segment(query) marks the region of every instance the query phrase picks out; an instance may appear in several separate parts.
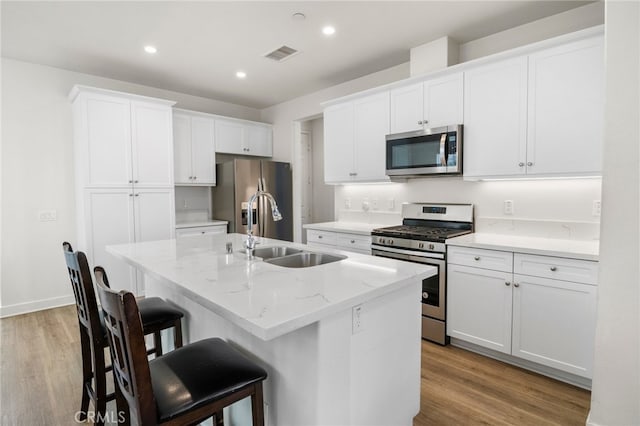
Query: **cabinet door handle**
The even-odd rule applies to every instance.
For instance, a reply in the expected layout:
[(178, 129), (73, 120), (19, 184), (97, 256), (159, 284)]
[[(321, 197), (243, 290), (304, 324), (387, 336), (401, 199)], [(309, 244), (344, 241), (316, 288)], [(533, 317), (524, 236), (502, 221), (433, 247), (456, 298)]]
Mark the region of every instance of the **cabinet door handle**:
[(324, 236), (320, 235), (319, 234), (318, 239), (322, 239), (323, 237)]
[(520, 166), (518, 167), (523, 167), (525, 165), (524, 162), (520, 162), (518, 165)]
[(480, 259), (480, 257), (479, 256), (475, 256), (474, 259), (475, 261), (479, 261)]
[(418, 125), (422, 125), (423, 123), (423, 122), (421, 119), (419, 122), (418, 120)]
[(505, 282), (506, 287), (507, 286), (510, 286), (512, 284), (509, 282)]
[(355, 240), (350, 240), (350, 243), (354, 244), (355, 242)]
[(136, 184), (140, 182), (138, 180), (134, 180), (134, 184), (135, 182)]
[(135, 197), (139, 197), (139, 195), (141, 194), (137, 193), (136, 192)]
[(197, 176), (193, 176), (193, 180), (197, 180)]
[(133, 180), (129, 180), (128, 183), (131, 183), (129, 184), (133, 183)]
[(550, 271), (555, 272), (557, 269), (557, 267), (555, 266), (551, 266), (550, 269)]
[(528, 161), (527, 166), (533, 166), (533, 162), (529, 162)]
[(514, 287), (518, 287), (521, 285), (519, 284), (514, 282), (514, 284), (513, 282)]
[(131, 197), (133, 197), (133, 194), (131, 193), (128, 195)]

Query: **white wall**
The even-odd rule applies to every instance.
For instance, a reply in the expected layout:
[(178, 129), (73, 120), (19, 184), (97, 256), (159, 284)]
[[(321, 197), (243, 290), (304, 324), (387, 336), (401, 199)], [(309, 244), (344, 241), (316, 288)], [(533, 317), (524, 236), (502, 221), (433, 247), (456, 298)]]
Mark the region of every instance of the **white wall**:
[(639, 247), (640, 185), (640, 2), (610, 1), (606, 2), (606, 95), (602, 229), (598, 299), (598, 311), (591, 407), (588, 425), (640, 425), (640, 251)]
[[(406, 182), (380, 185), (346, 185), (336, 187), (336, 207), (338, 220), (365, 222), (375, 224), (400, 224), (401, 202), (474, 203), (477, 231), (573, 239), (597, 239), (599, 234), (599, 217), (592, 215), (592, 201), (600, 199), (601, 179), (500, 181), (486, 181), (476, 182), (464, 181), (459, 177), (434, 177), (419, 179), (411, 179)], [(514, 213), (510, 215), (503, 214), (503, 203), (506, 199), (513, 201)], [(369, 210), (365, 212), (362, 206), (364, 201), (368, 201)], [(351, 209), (345, 208), (348, 199)], [(394, 208), (390, 208), (390, 200), (393, 200)]]
[[(76, 237), (74, 202), (73, 145), (71, 107), (67, 96), (73, 84), (82, 84), (178, 101), (178, 107), (255, 120), (259, 118), (259, 111), (255, 109), (104, 78), (2, 58), (2, 212), (1, 304), (0, 315), (7, 315), (69, 303), (73, 300), (61, 250), (61, 241), (68, 240), (73, 244)], [(38, 222), (38, 210), (56, 209), (58, 221), (53, 222)]]

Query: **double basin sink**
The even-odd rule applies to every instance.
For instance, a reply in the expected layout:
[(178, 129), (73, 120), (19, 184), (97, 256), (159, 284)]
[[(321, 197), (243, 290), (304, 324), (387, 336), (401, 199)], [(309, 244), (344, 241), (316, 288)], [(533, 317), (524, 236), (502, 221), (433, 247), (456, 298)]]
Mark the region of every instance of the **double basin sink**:
[[(346, 256), (312, 252), (285, 246), (273, 246), (256, 248), (252, 252), (254, 257), (262, 258), (264, 262), (283, 267), (294, 268), (303, 268), (321, 265), (338, 261), (345, 259)], [(247, 250), (243, 250), (242, 253), (247, 253)]]

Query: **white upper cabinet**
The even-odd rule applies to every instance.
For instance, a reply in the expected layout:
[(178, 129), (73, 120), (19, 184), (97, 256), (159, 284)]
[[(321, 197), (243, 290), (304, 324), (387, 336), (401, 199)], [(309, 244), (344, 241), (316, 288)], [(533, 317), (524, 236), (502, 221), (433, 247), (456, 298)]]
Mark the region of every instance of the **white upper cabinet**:
[(324, 110), (324, 161), (325, 174), (324, 178), (326, 183), (338, 183), (351, 181), (353, 177), (354, 147), (353, 143), (354, 135), (354, 113), (353, 102), (347, 102), (347, 103), (334, 105), (329, 107)]
[(424, 117), (423, 124), (426, 128), (430, 128), (453, 125), (463, 124), (463, 73), (457, 73), (447, 76), (430, 80), (424, 81)]
[(469, 178), (520, 176), (584, 176), (600, 174), (604, 116), (603, 112), (604, 56), (602, 36), (597, 36), (539, 51), (530, 55), (485, 66), (465, 72), (464, 97), (464, 177)]
[(384, 92), (340, 104), (333, 105), (324, 110), (325, 183), (372, 182), (387, 181), (385, 161), (385, 137), (389, 132), (389, 92)]
[(528, 161), (527, 173), (536, 175), (587, 174), (598, 174), (601, 170), (601, 157), (603, 134), (604, 106), (604, 57), (603, 38), (597, 37), (545, 50), (529, 56), (529, 83), (527, 161)]
[(386, 171), (386, 136), (389, 132), (389, 92), (379, 94), (360, 99), (354, 102), (354, 181), (374, 181), (387, 180)]
[(269, 124), (219, 118), (215, 120), (215, 130), (216, 152), (231, 154), (261, 156), (268, 157), (272, 156), (272, 128)]
[(76, 155), (81, 185), (85, 187), (104, 187), (127, 186), (134, 184), (152, 187), (165, 187), (173, 184), (172, 119), (171, 102), (146, 100), (141, 97), (121, 95), (104, 90), (76, 86), (72, 92), (75, 121)]
[(424, 93), (423, 82), (395, 89), (390, 91), (390, 133), (399, 133), (419, 130), (423, 129), (424, 105)]
[(391, 90), (390, 95), (390, 133), (398, 133), (463, 123), (463, 73), (454, 74)]
[(519, 58), (498, 62), (465, 72), (464, 81), (464, 109), (463, 172), (465, 177), (518, 175), (525, 173), (526, 151), (527, 65), (527, 57)]
[(215, 159), (214, 118), (200, 113), (193, 113), (181, 110), (174, 110), (174, 145), (175, 183), (179, 185), (215, 185)]

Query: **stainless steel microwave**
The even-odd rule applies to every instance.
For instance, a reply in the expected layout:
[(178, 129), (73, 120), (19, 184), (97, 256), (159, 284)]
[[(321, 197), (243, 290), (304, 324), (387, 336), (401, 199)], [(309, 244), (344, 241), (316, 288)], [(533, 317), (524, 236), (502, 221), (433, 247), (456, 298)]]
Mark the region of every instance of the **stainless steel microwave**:
[(386, 174), (392, 179), (396, 177), (412, 177), (428, 175), (462, 174), (462, 125), (447, 126), (389, 135), (386, 136)]

